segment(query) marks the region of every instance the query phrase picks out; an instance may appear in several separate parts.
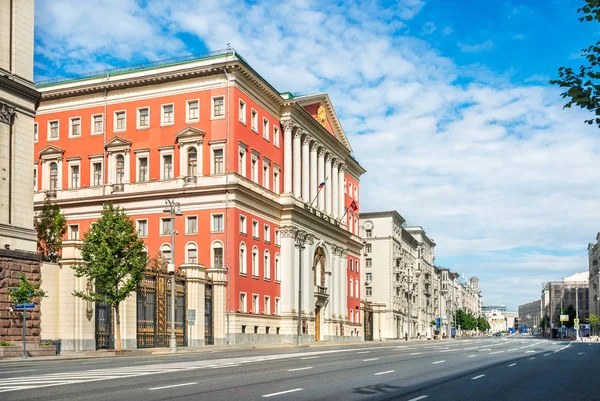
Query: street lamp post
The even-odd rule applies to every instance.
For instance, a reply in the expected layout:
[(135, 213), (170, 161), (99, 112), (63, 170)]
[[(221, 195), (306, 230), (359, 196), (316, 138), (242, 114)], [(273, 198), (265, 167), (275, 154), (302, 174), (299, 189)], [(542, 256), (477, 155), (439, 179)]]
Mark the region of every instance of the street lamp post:
[(296, 235), (296, 242), (295, 246), (298, 247), (299, 254), (298, 293), (298, 316), (297, 339), (297, 345), (301, 345), (302, 341), (302, 279), (303, 257), (303, 251), (305, 248), (304, 244), (306, 240), (307, 234), (305, 231), (298, 231)]
[(169, 346), (169, 353), (177, 353), (177, 346), (175, 330), (175, 216), (182, 216), (180, 209), (180, 203), (172, 200), (165, 200), (166, 205), (163, 211), (166, 213), (170, 213), (171, 217), (171, 258), (168, 271), (172, 272), (171, 285), (171, 306), (170, 310), (171, 318), (171, 336)]

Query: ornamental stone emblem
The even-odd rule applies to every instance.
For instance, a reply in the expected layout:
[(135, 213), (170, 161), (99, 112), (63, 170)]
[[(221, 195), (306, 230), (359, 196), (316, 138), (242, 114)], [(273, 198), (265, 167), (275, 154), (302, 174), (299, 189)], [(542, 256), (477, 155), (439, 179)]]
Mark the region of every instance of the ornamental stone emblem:
[(15, 109), (3, 103), (0, 103), (0, 122), (4, 123), (9, 124), (9, 125), (13, 123), (13, 120), (16, 115)]
[(325, 126), (327, 121), (326, 113), (325, 108), (321, 105), (320, 105), (317, 110), (317, 121), (323, 126)]

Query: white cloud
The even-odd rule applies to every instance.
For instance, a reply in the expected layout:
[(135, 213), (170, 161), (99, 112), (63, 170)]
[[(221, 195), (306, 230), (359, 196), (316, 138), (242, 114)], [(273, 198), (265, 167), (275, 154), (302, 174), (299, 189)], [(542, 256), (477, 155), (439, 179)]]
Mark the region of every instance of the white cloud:
[(425, 35), (429, 35), (435, 32), (437, 29), (436, 25), (432, 22), (426, 22), (422, 27), (422, 33)]
[[(437, 242), (436, 261), (454, 260), (530, 247), (585, 255), (585, 247), (598, 230), (599, 181), (600, 139), (597, 130), (583, 124), (584, 114), (576, 109), (563, 110), (560, 89), (537, 85), (533, 76), (525, 86), (511, 84), (505, 77), (485, 69), (485, 65), (457, 66), (422, 40), (402, 33), (407, 19), (414, 17), (424, 4), (414, 0), (385, 10), (370, 2), (326, 6), (318, 1), (250, 3), (229, 0), (196, 2), (149, 0), (146, 8), (127, 0), (100, 5), (64, 1), (38, 3), (38, 38), (44, 36), (39, 54), (62, 66), (73, 55), (80, 61), (73, 64), (78, 68), (95, 65), (134, 57), (143, 42), (149, 55), (178, 55), (191, 51), (174, 35), (185, 34), (199, 37), (210, 50), (222, 49), (230, 42), (254, 68), (280, 90), (303, 94), (320, 91), (329, 92), (360, 163), (369, 171), (361, 180), (363, 211), (396, 209), (412, 224), (422, 225)], [(537, 281), (562, 277), (561, 270), (585, 270), (585, 256), (559, 257), (530, 252), (502, 262), (456, 265), (468, 275), (481, 276), (485, 299), (508, 303), (514, 289), (533, 297), (540, 292)], [(490, 40), (479, 44), (459, 44), (463, 52), (482, 52), (495, 46)], [(455, 84), (456, 78), (468, 74), (475, 82), (469, 85)], [(69, 6), (77, 8), (73, 16), (59, 16)], [(74, 28), (85, 25), (87, 30), (74, 39)], [(97, 23), (85, 19), (95, 13), (102, 16)], [(113, 28), (126, 24), (122, 33)], [(105, 26), (105, 20), (119, 22)], [(539, 274), (545, 265), (548, 274)], [(516, 286), (514, 279), (523, 277)]]
[(467, 44), (460, 42), (457, 44), (461, 52), (466, 53), (474, 53), (483, 52), (491, 50), (495, 48), (495, 43), (491, 40), (487, 40), (481, 43), (475, 44)]

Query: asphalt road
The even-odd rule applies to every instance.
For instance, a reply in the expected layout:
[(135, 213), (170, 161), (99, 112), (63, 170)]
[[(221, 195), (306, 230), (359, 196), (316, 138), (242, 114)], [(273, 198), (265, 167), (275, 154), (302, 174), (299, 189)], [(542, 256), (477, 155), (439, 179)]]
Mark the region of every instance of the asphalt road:
[(371, 343), (302, 348), (229, 350), (192, 354), (88, 360), (0, 363), (0, 397), (1, 401), (20, 400), (158, 400), (383, 400), (415, 401), (420, 400), (549, 400), (567, 397), (579, 400), (600, 400), (600, 381), (595, 379), (594, 362), (600, 355), (600, 344), (559, 342), (529, 337), (513, 337), (403, 343), (399, 342)]

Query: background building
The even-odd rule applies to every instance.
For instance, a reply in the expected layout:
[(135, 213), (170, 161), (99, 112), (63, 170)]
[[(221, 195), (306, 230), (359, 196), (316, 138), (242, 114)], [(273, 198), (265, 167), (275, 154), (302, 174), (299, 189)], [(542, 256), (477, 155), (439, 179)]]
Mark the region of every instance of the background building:
[(600, 251), (599, 247), (600, 239), (600, 233), (598, 233), (596, 237), (596, 243), (588, 245), (588, 271), (589, 293), (589, 313), (598, 316), (600, 315), (600, 269), (599, 265), (600, 259)]
[[(134, 220), (152, 258), (159, 253), (168, 261), (174, 257), (177, 273), (176, 325), (178, 344), (261, 343), (296, 341), (298, 311), (302, 313), (302, 331), (305, 341), (362, 339), (360, 297), (359, 178), (365, 171), (351, 155), (352, 149), (326, 93), (296, 97), (289, 93), (279, 93), (231, 49), (197, 59), (184, 59), (151, 68), (118, 69), (84, 79), (41, 83), (42, 100), (35, 126), (35, 198), (38, 209), (46, 198), (58, 203), (68, 219), (69, 230), (60, 265), (44, 265), (43, 277), (52, 294), (61, 294), (45, 302), (43, 329), (47, 337), (62, 338), (65, 349), (89, 349), (112, 345), (111, 311), (100, 305), (90, 305), (69, 295), (75, 289), (85, 289), (90, 283), (74, 278), (70, 266), (80, 260), (76, 247), (93, 221), (99, 217), (103, 202), (119, 203)], [(140, 290), (122, 305), (123, 348), (167, 345), (168, 316), (165, 310), (170, 300), (163, 284), (169, 280), (161, 263), (152, 265)], [(171, 216), (163, 211), (166, 199), (180, 203), (181, 217), (175, 217), (175, 249), (171, 249)], [(299, 288), (302, 292), (301, 307), (298, 303)]]
[(546, 284), (542, 292), (541, 303), (542, 314), (549, 316), (552, 328), (560, 328), (559, 317), (561, 313), (561, 306), (565, 308), (571, 305), (575, 308), (578, 303), (578, 309), (580, 322), (584, 323), (589, 316), (589, 286), (588, 281), (589, 275), (588, 271), (563, 278), (561, 281), (553, 281)]
[(541, 300), (537, 300), (532, 302), (521, 305), (518, 306), (518, 313), (519, 327), (525, 325), (528, 332), (539, 327), (542, 316), (541, 315)]
[[(40, 96), (33, 82), (34, 16), (34, 0), (2, 0), (0, 4), (0, 341), (18, 341), (22, 339), (22, 312), (10, 312), (9, 288), (16, 286), (18, 282), (18, 274), (23, 273), (33, 282), (40, 282), (40, 259), (36, 252), (37, 248), (37, 239), (33, 224), (33, 186), (34, 174), (31, 167), (33, 161), (34, 135), (34, 119)], [(35, 310), (28, 314), (28, 323), (27, 336), (30, 341), (40, 341), (39, 305)]]

